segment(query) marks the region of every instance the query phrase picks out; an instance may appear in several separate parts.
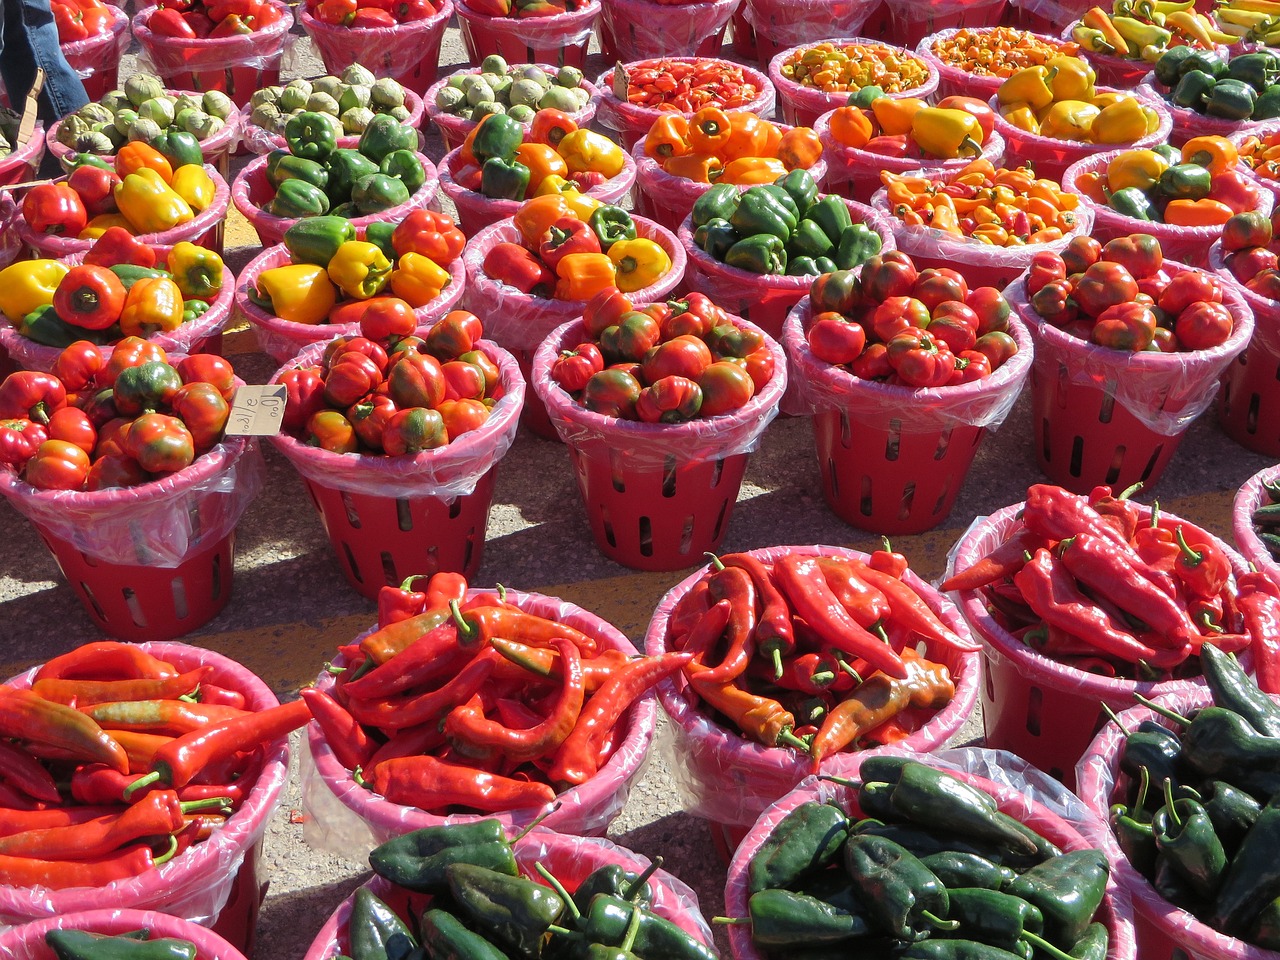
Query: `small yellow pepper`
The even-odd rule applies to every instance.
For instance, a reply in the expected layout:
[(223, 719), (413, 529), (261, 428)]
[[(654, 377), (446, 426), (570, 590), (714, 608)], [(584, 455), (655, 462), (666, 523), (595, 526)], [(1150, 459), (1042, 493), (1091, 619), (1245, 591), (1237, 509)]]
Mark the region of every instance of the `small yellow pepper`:
[(119, 322), (123, 335), (146, 338), (154, 333), (174, 330), (182, 324), (183, 310), (183, 295), (174, 280), (165, 277), (141, 278), (130, 287), (125, 299)]
[(196, 212), (202, 211), (211, 205), (216, 193), (216, 184), (200, 164), (185, 164), (174, 171), (171, 187)]
[(1147, 135), (1148, 129), (1148, 121), (1140, 102), (1135, 97), (1129, 97), (1107, 107), (1095, 116), (1092, 126), (1092, 140), (1098, 143), (1131, 143)]
[(671, 269), (671, 260), (665, 250), (653, 240), (639, 238), (632, 240), (620, 240), (610, 246), (608, 256), (616, 270), (616, 286), (624, 293), (633, 292), (655, 283)]
[(870, 108), (884, 135), (889, 136), (905, 135), (910, 132), (912, 121), (916, 112), (928, 106), (927, 102), (918, 98), (906, 98), (896, 99), (889, 97), (879, 97), (871, 103)]
[(1095, 119), (1100, 115), (1099, 109), (1087, 102), (1075, 100), (1064, 100), (1053, 104), (1040, 123), (1040, 135), (1066, 141), (1087, 142), (1093, 138), (1093, 128)]
[(146, 234), (162, 232), (193, 219), (194, 213), (189, 203), (173, 190), (154, 169), (143, 167), (127, 175), (114, 189), (117, 207), (136, 233)]
[(608, 179), (620, 174), (625, 164), (623, 151), (620, 146), (602, 135), (586, 129), (580, 128), (563, 137), (556, 148), (572, 173), (591, 171), (601, 172)]
[(1002, 83), (997, 92), (997, 98), (1000, 105), (1025, 102), (1034, 110), (1042, 109), (1053, 102), (1054, 95), (1048, 81), (1049, 71), (1046, 66), (1038, 65), (1019, 70)]
[(78, 235), (77, 239), (97, 239), (111, 227), (119, 226), (132, 233), (136, 232), (128, 220), (120, 213), (103, 213), (95, 216), (89, 220), (85, 227)]
[(16, 262), (0, 271), (0, 311), (11, 321), (18, 324), (29, 313), (42, 306), (52, 303), (53, 295), (62, 279), (70, 269), (60, 261), (49, 259), (36, 259)]
[(427, 256), (412, 251), (400, 256), (390, 278), (390, 286), (395, 295), (415, 308), (422, 307), (438, 297), (451, 280), (451, 274)]
[(250, 292), (251, 299), (285, 321), (313, 325), (325, 322), (336, 301), (336, 291), (324, 267), (310, 264), (291, 264), (263, 271), (259, 276), (256, 288)]
[(369, 299), (378, 294), (389, 282), (392, 269), (390, 261), (378, 246), (368, 241), (344, 241), (330, 260), (327, 269), (329, 279), (351, 299)]
[(1124, 151), (1112, 159), (1108, 164), (1106, 177), (1108, 189), (1113, 192), (1132, 187), (1145, 191), (1155, 185), (1169, 165), (1163, 156), (1151, 150), (1141, 149)]

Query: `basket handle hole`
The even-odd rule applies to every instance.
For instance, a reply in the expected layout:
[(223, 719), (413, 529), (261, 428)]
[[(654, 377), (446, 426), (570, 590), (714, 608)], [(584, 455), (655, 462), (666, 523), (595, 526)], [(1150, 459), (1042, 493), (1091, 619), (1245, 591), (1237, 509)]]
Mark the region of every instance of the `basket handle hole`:
[(407, 499), (399, 498), (394, 502), (396, 503), (397, 523), (399, 529), (404, 532), (408, 532), (412, 530), (414, 526), (411, 505)]
[(916, 484), (912, 482), (904, 486), (898, 514), (899, 519), (904, 521), (909, 518), (916, 491)]
[(861, 485), (861, 493), (859, 507), (861, 513), (865, 516), (870, 517), (873, 511), (873, 501), (872, 478), (868, 473), (863, 475)]
[[(1248, 433), (1253, 434), (1257, 433), (1261, 398), (1259, 394), (1253, 393), (1250, 397), (1249, 405), (1246, 416), (1246, 429)], [(1277, 379), (1280, 380), (1280, 369), (1277, 370)]]
[(898, 460), (900, 454), (901, 438), (901, 421), (897, 419), (891, 419), (886, 444), (885, 458), (887, 461), (894, 462)]
[(364, 583), (364, 578), (361, 573), (360, 567), (349, 544), (344, 541), (342, 547), (346, 562), (353, 578), (359, 583)]
[(982, 671), (987, 699), (993, 705), (997, 704), (997, 700), (995, 692), (992, 672), (989, 668)]
[(1083, 437), (1077, 435), (1073, 438), (1072, 445), (1072, 450), (1069, 468), (1070, 474), (1074, 477), (1078, 478), (1082, 475), (1083, 448), (1084, 442)]
[(1114, 382), (1108, 382), (1107, 386), (1099, 412), (1098, 419), (1100, 423), (1107, 424), (1112, 421), (1114, 414), (1115, 399), (1114, 394), (1115, 385)]
[(848, 450), (852, 445), (852, 435), (851, 424), (847, 412), (842, 410), (840, 413), (841, 445)]
[(720, 510), (718, 514), (713, 532), (713, 540), (718, 542), (723, 533), (728, 512), (732, 501), (729, 499), (723, 499)]
[(187, 600), (185, 580), (181, 577), (175, 577), (171, 582), (171, 591), (176, 619), (185, 620), (189, 614), (189, 608)]
[(145, 614), (134, 590), (128, 586), (122, 589), (121, 594), (132, 619), (136, 626), (145, 628), (148, 624)]
[(681, 538), (679, 543), (678, 552), (683, 555), (688, 553), (691, 547), (693, 537), (694, 523), (694, 517), (691, 516), (686, 518), (682, 528)]
[(93, 609), (96, 618), (103, 622), (107, 619), (104, 610), (91, 589), (86, 582), (80, 581), (79, 585), (83, 595), (87, 600)]
[(387, 551), (381, 551), (380, 556), (381, 564), (385, 583), (392, 585), (400, 583), (402, 579), (397, 572), (395, 560), (391, 553)]
[(941, 432), (934, 454), (935, 461), (941, 461), (946, 457), (953, 435), (953, 428), (947, 428)]
[(1041, 736), (1041, 716), (1043, 708), (1043, 690), (1036, 686), (1031, 686), (1028, 691), (1026, 728), (1031, 735), (1037, 737)]
[(1120, 475), (1127, 449), (1124, 445), (1117, 445), (1104, 480), (1105, 484), (1110, 485), (1115, 484)]
[(1141, 479), (1145, 481), (1151, 476), (1164, 449), (1164, 444), (1159, 444), (1153, 451), (1151, 456), (1142, 473)]
[(676, 459), (669, 455), (664, 458), (661, 493), (664, 498), (673, 498), (676, 494)]
[(599, 509), (605, 538), (610, 547), (617, 548), (617, 540), (611, 519), (608, 510), (601, 506)]
[(611, 471), (612, 484), (616, 492), (622, 493), (626, 491), (625, 472), (620, 451), (615, 448), (610, 448), (609, 454)]
[(828, 480), (833, 499), (839, 499), (839, 492), (838, 475), (835, 463), (834, 458), (827, 458), (825, 474)]
[(463, 502), (461, 497), (456, 497), (449, 503), (448, 510), (448, 516), (451, 520), (456, 519), (461, 515), (463, 507)]
[(642, 556), (649, 557), (653, 555), (653, 545), (652, 522), (648, 515), (640, 517), (638, 521), (639, 537), (639, 550)]
[(354, 529), (361, 529), (361, 521), (354, 501), (348, 492), (344, 491), (341, 494), (342, 503), (350, 526)]
[(211, 567), (211, 594), (212, 598), (215, 602), (221, 598), (223, 591), (223, 553), (220, 551), (213, 556)]

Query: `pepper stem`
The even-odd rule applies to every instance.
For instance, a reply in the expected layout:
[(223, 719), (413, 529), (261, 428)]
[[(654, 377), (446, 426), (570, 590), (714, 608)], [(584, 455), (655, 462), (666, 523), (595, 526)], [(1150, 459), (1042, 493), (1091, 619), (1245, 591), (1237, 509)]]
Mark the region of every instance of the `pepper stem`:
[(1154, 529), (1159, 526), (1160, 512), (1160, 505), (1158, 500), (1152, 502), (1152, 505), (1150, 527)]
[(563, 802), (558, 800), (553, 803), (550, 808), (538, 816), (521, 830), (511, 842), (513, 844), (518, 842), (523, 839), (535, 828), (551, 815), (560, 809)]
[(1172, 786), (1172, 778), (1165, 778), (1163, 785), (1163, 791), (1168, 814), (1175, 826), (1181, 828), (1183, 823), (1177, 812)]
[(567, 910), (575, 923), (580, 922), (582, 918), (581, 913), (572, 897), (557, 878), (539, 861), (535, 863), (535, 869), (538, 873), (551, 887), (563, 901)]
[(413, 575), (404, 579), (399, 586), (398, 589), (403, 592), (409, 592), (412, 585), (415, 581), (422, 579), (429, 579), (429, 575)]
[(853, 789), (860, 789), (863, 783), (833, 775), (820, 775), (817, 779), (824, 781), (830, 782)]
[(165, 853), (158, 857), (153, 857), (153, 866), (160, 866), (172, 859), (176, 854), (178, 850), (178, 842), (175, 836), (171, 835), (168, 838), (169, 842), (169, 846)]
[(1145, 806), (1148, 791), (1150, 783), (1150, 776), (1148, 767), (1144, 765), (1140, 767), (1140, 780), (1139, 791), (1134, 806), (1130, 809), (1142, 810)]
[(870, 626), (870, 632), (876, 636), (887, 645), (889, 642), (882, 620), (879, 620)]
[(461, 612), (458, 600), (450, 600), (449, 605), (451, 616), (455, 623), (460, 634), (468, 641), (473, 640), (476, 636), (477, 632), (476, 628), (466, 622)]
[(848, 674), (858, 683), (864, 682), (861, 676), (844, 657), (842, 653), (834, 654), (837, 664), (841, 670)]
[(741, 917), (735, 918), (722, 916), (712, 917), (712, 923), (719, 925), (740, 925), (749, 924), (753, 921), (748, 917)]
[(161, 780), (161, 774), (156, 770), (141, 777), (128, 786), (123, 792), (122, 797), (127, 802), (131, 802), (131, 798), (134, 793)]
[(1197, 551), (1191, 548), (1185, 539), (1183, 532), (1183, 528), (1180, 524), (1175, 531), (1175, 536), (1178, 544), (1183, 556), (1185, 565), (1193, 568), (1199, 565), (1204, 559), (1204, 555), (1203, 551)]
[(1146, 698), (1139, 694), (1135, 693), (1134, 696), (1135, 700), (1147, 707), (1158, 715), (1166, 718), (1185, 726), (1190, 724), (1191, 720), (1169, 709)]
[(547, 927), (548, 932), (571, 940), (580, 941), (586, 939), (581, 933), (553, 924)]
[(355, 783), (360, 786), (371, 790), (373, 789), (372, 785), (364, 778), (362, 766), (357, 766), (353, 771), (352, 775)]
[(827, 686), (835, 680), (835, 674), (829, 670), (822, 670), (814, 673), (810, 676), (810, 682), (817, 686), (822, 687)]
[(233, 802), (230, 797), (214, 797), (196, 801), (180, 802), (179, 807), (183, 814), (221, 808), (230, 808)]
[(721, 570), (725, 569), (724, 565), (720, 559), (715, 553), (708, 551), (704, 552), (704, 556), (708, 557), (712, 566), (717, 570)]
[(1113, 723), (1118, 727), (1127, 739), (1131, 735), (1131, 731), (1125, 727), (1120, 718), (1107, 703), (1101, 701), (1100, 707), (1110, 720)]
[(345, 672), (349, 668), (343, 667), (336, 667), (332, 662), (326, 661), (323, 667), (325, 671), (331, 675), (336, 676)]
[(638, 906), (633, 905), (632, 910), (624, 936), (623, 942), (619, 945), (618, 950), (625, 954), (630, 954), (634, 945), (639, 929), (642, 911)]
[(922, 911), (920, 916), (935, 929), (940, 931), (949, 932), (959, 929), (961, 925), (957, 920), (946, 920), (938, 917), (930, 911)]
[(656, 856), (649, 865), (635, 880), (630, 883), (624, 893), (623, 898), (630, 902), (635, 902), (647, 884), (649, 880), (664, 863), (664, 859), (660, 856)]
[(1127, 500), (1140, 491), (1144, 486), (1144, 481), (1137, 481), (1121, 492), (1117, 498), (1119, 500)]
[(793, 748), (807, 753), (810, 745), (789, 730), (784, 730), (779, 733), (774, 746), (786, 745)]
[(1071, 956), (1043, 938), (1029, 931), (1024, 930), (1020, 939), (1024, 940), (1038, 951), (1046, 954), (1053, 960), (1074, 960)]
[(194, 692), (193, 693), (181, 695), (177, 699), (182, 702), (190, 703), (194, 704), (200, 702)]
[(775, 672), (774, 677), (775, 681), (782, 678), (784, 671), (784, 666), (782, 658), (781, 650), (776, 646), (771, 650), (771, 654)]

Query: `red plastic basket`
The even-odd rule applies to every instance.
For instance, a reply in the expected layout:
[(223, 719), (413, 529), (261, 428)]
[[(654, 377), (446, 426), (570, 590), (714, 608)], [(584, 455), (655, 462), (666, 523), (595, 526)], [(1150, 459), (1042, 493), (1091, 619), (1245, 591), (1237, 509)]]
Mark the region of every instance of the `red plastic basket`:
[[(520, 233), (509, 218), (486, 227), (469, 239), (464, 255), (468, 280), (462, 306), (479, 316), (488, 336), (514, 355), (527, 381), (531, 376), (534, 354), (538, 347), (555, 328), (582, 315), (584, 302), (548, 299), (522, 293), (515, 288), (487, 276), (482, 269), (487, 252), (501, 242), (521, 242)], [(634, 217), (638, 237), (654, 240), (666, 251), (673, 265), (666, 275), (653, 284), (627, 295), (635, 304), (665, 300), (683, 280), (687, 262), (683, 246), (674, 233), (644, 218)], [(526, 399), (523, 423), (538, 435), (553, 440), (559, 438), (538, 395), (528, 395)]]
[(816, 358), (809, 349), (805, 333), (811, 316), (811, 303), (807, 296), (791, 310), (784, 327), (783, 340), (794, 377), (814, 412), (814, 435), (824, 494), (830, 508), (844, 521), (856, 527), (884, 534), (910, 534), (932, 529), (945, 520), (961, 488), (987, 427), (1000, 424), (1011, 408), (1032, 365), (1032, 341), (1022, 324), (1011, 321), (1009, 331), (1018, 343), (1018, 352), (990, 376), (965, 385), (932, 389), (914, 389), (862, 380), (846, 371)]
[[(0, 886), (0, 924), (14, 925), (35, 921), (54, 923), (81, 912), (137, 910), (165, 916), (145, 925), (157, 932), (181, 918), (208, 928), (246, 955), (252, 955), (258, 912), (268, 884), (258, 869), (264, 835), (288, 781), (289, 751), (287, 738), (279, 738), (267, 746), (263, 768), (239, 809), (207, 840), (188, 849), (167, 863), (144, 874), (99, 887), (56, 890)], [(180, 643), (145, 643), (143, 649), (183, 670), (212, 666), (210, 682), (245, 694), (248, 710), (261, 711), (278, 705), (278, 700), (264, 682), (239, 663), (212, 651)], [(37, 667), (9, 681), (10, 686), (30, 688)], [(235, 955), (220, 951), (209, 955), (210, 960), (234, 960)], [(0, 945), (8, 947), (12, 930), (0, 936)], [(198, 945), (213, 940), (195, 936)], [(8, 959), (14, 954), (0, 951)], [(139, 928), (131, 922), (127, 929)]]
[[(436, 106), (436, 96), (450, 81), (453, 77), (479, 74), (479, 68), (469, 67), (436, 81), (423, 95), (426, 118), (439, 129), (444, 141), (446, 151), (451, 151), (462, 146), (467, 136), (477, 123), (461, 116), (447, 113)], [(591, 100), (581, 110), (569, 112), (568, 116), (581, 128), (589, 127), (595, 115), (598, 92), (595, 86), (584, 79), (579, 85), (591, 95)], [(549, 74), (559, 68), (546, 64), (535, 64)], [(531, 121), (521, 124), (527, 133), (531, 128)]]
[(1218, 420), (1231, 438), (1246, 448), (1275, 457), (1280, 457), (1280, 303), (1259, 295), (1238, 282), (1223, 262), (1221, 244), (1218, 240), (1209, 250), (1210, 267), (1239, 295), (1254, 313), (1254, 333), (1247, 346), (1228, 367), (1222, 378), (1222, 389), (1219, 395)]
[[(1151, 698), (1188, 681), (1142, 682), (1087, 673), (1058, 662), (1030, 649), (998, 624), (989, 613), (981, 593), (975, 590), (953, 594), (972, 631), (984, 644), (983, 716), (987, 747), (1011, 751), (1074, 789), (1076, 765), (1106, 718), (1102, 705), (1121, 711), (1132, 704), (1135, 692)], [(959, 541), (948, 564), (947, 574), (968, 568), (1001, 543), (1016, 525), (1021, 502), (974, 521)], [(1179, 526), (1209, 540), (1229, 555), (1236, 576), (1248, 570), (1242, 558), (1210, 533), (1161, 510), (1159, 525), (1173, 530)], [(1248, 665), (1252, 659), (1246, 650), (1241, 659)], [(1150, 516), (1150, 509), (1143, 506), (1144, 516)]]
[(351, 63), (360, 63), (379, 77), (392, 77), (408, 88), (420, 94), (436, 81), (439, 73), (440, 48), (445, 29), (453, 13), (452, 0), (441, 0), (435, 15), (424, 19), (399, 23), (392, 27), (357, 28), (327, 24), (313, 17), (304, 6), (299, 7), (299, 21), (318, 49), (328, 73), (341, 74)]
[[(212, 179), (216, 188), (214, 200), (206, 209), (196, 214), (192, 220), (162, 232), (136, 235), (138, 240), (152, 245), (171, 246), (184, 240), (221, 253), (225, 219), (231, 198), (231, 191), (227, 183), (213, 166), (205, 164), (204, 170)], [(87, 253), (96, 241), (67, 236), (35, 233), (23, 219), (18, 219), (17, 230), (25, 245), (39, 257), (62, 259)]]
[[(782, 74), (782, 65), (792, 54), (813, 46), (814, 42), (806, 42), (781, 50), (768, 63), (769, 76), (777, 92), (782, 119), (788, 124), (814, 127), (819, 117), (847, 104), (849, 92), (827, 92), (792, 81)], [(887, 95), (893, 98), (929, 98), (937, 90), (939, 79), (936, 69), (925, 61), (919, 60), (928, 69), (925, 81), (919, 86)], [(826, 41), (839, 46), (869, 42), (862, 38), (844, 36)], [(904, 48), (895, 47), (897, 54), (904, 59), (916, 58), (912, 52)]]
[[(484, 818), (480, 815), (459, 813), (443, 816), (414, 807), (390, 802), (355, 782), (350, 771), (338, 761), (316, 724), (311, 722), (306, 731), (302, 784), (304, 804), (316, 827), (307, 834), (308, 842), (321, 833), (327, 837), (342, 835), (344, 845), (333, 852), (359, 857), (367, 847), (424, 827), (470, 823)], [(620, 743), (594, 777), (557, 795), (557, 809), (527, 807), (490, 814), (512, 830), (522, 829), (543, 813), (549, 814), (541, 822), (544, 827), (575, 835), (602, 836), (624, 807), (632, 786), (638, 779), (657, 730), (657, 695), (648, 690), (622, 715)], [(582, 608), (556, 597), (508, 590), (507, 601), (528, 612), (560, 621), (598, 640), (602, 648), (633, 654), (636, 646), (612, 624)], [(324, 672), (317, 680), (318, 689), (330, 690), (335, 680)]]
[[(526, 386), (513, 357), (486, 339), (479, 347), (501, 368), (501, 393), (485, 424), (441, 447), (410, 456), (392, 457), (334, 453), (304, 444), (284, 432), (271, 438), (273, 445), (296, 467), (319, 514), (344, 575), (357, 592), (373, 600), (383, 585), (397, 585), (410, 575), (455, 571), (472, 578), (481, 562), (497, 464), (513, 442)], [(278, 370), (274, 380), (291, 368), (318, 364), (326, 344), (315, 342)]]
[[(670, 112), (624, 102), (616, 96), (613, 86), (614, 67), (601, 74), (594, 83), (599, 93), (598, 118), (601, 125), (620, 134), (620, 142), (625, 149), (629, 150), (646, 135), (656, 119)], [(740, 68), (759, 91), (756, 97), (747, 103), (732, 109), (752, 112), (766, 119), (774, 116), (776, 95), (773, 84), (763, 72), (725, 60), (711, 61), (727, 68)], [(647, 61), (639, 61), (625, 65), (629, 71), (645, 66)], [(694, 58), (666, 58), (686, 61)], [(693, 113), (684, 113), (687, 120)]]
[(148, 23), (156, 7), (142, 9), (133, 19), (133, 34), (158, 73), (169, 85), (186, 89), (223, 91), (239, 106), (245, 106), (254, 91), (278, 83), (285, 39), (293, 24), (293, 15), (288, 5), (278, 0), (270, 0), (281, 11), (281, 19), (267, 27), (249, 34), (228, 37), (187, 39), (164, 36), (149, 30)]
[[(987, 99), (995, 95), (1004, 78), (973, 73), (944, 62), (934, 52), (936, 45), (950, 39), (962, 29), (971, 34), (983, 35), (991, 32), (991, 27), (953, 27), (940, 30), (922, 38), (915, 47), (915, 54), (938, 70), (940, 80), (938, 90), (938, 97), (957, 96), (969, 96)], [(1031, 31), (1027, 31), (1031, 39), (1061, 48), (1067, 44), (1061, 38)]]
[[(231, 200), (239, 211), (251, 224), (264, 247), (282, 243), (285, 233), (298, 219), (276, 216), (266, 209), (275, 193), (266, 175), (267, 157), (263, 156), (249, 162), (236, 177), (231, 189)], [(350, 218), (350, 223), (359, 229), (376, 222), (399, 222), (415, 210), (432, 208), (438, 189), (439, 180), (436, 168), (426, 156), (420, 153), (415, 154), (424, 167), (426, 179), (422, 186), (404, 203), (386, 210)]]
[[(670, 765), (689, 801), (687, 810), (714, 823), (743, 827), (752, 824), (767, 807), (813, 773), (811, 760), (788, 748), (769, 748), (748, 739), (713, 718), (682, 674), (678, 674), (659, 683), (658, 694), (673, 726), (678, 763)], [(948, 667), (956, 688), (954, 699), (902, 742), (906, 749), (924, 754), (939, 749), (962, 728), (977, 702), (980, 673), (979, 654), (925, 640), (925, 656)], [(706, 572), (700, 569), (669, 590), (659, 603), (646, 631), (645, 653), (656, 656), (667, 650), (668, 619), (678, 603)], [(947, 626), (967, 641), (973, 641), (968, 628), (953, 603), (910, 570), (905, 579)], [(820, 545), (778, 546), (750, 551), (751, 555), (769, 563), (789, 554), (854, 557), (865, 560), (867, 555), (844, 547)], [(823, 762), (823, 773), (848, 763), (851, 754), (837, 754)], [(857, 754), (872, 755), (886, 752), (883, 747)]]
[(741, 0), (734, 12), (731, 19), (731, 25), (732, 47), (735, 54), (740, 58), (747, 61), (757, 61), (757, 45), (754, 29), (747, 18), (748, 9), (746, 0)]
[[(1149, 488), (1163, 473), (1191, 422), (1208, 408), (1217, 392), (1219, 377), (1247, 344), (1254, 328), (1252, 310), (1234, 290), (1227, 286), (1225, 300), (1236, 326), (1227, 342), (1209, 350), (1184, 353), (1132, 353), (1090, 344), (1044, 322), (1027, 301), (1024, 278), (1007, 288), (1005, 295), (1034, 335), (1036, 355), (1031, 377), (1034, 443), (1038, 466), (1054, 483), (1083, 494), (1101, 483), (1122, 489), (1142, 480)], [(1164, 269), (1172, 275), (1190, 268), (1166, 259)]]
[(117, 88), (120, 59), (130, 44), (129, 17), (117, 6), (106, 4), (113, 21), (106, 32), (77, 41), (61, 44), (62, 53), (68, 64), (81, 78), (86, 94), (90, 101), (97, 101), (107, 92)]
[(1045, 34), (1059, 34), (1064, 23), (1075, 24), (1093, 3), (1089, 0), (1011, 0), (1005, 14), (1005, 21), (1011, 25)]
[[(284, 136), (269, 132), (252, 121), (252, 105), (244, 105), (239, 112), (240, 146), (255, 154), (266, 155), (275, 150), (287, 150), (288, 146)], [(409, 116), (403, 123), (419, 131), (419, 149), (422, 150), (425, 139), (420, 129), (425, 111), (423, 96), (406, 87), (404, 91), (405, 95), (405, 106), (409, 111)], [(357, 134), (337, 137), (337, 147), (347, 149), (356, 149), (361, 136)]]
[(45, 933), (54, 930), (78, 930), (111, 936), (145, 928), (150, 931), (150, 939), (173, 938), (190, 942), (196, 946), (196, 960), (245, 960), (244, 955), (220, 936), (197, 924), (161, 913), (143, 910), (102, 908), (84, 911), (37, 921), (12, 928), (0, 935), (0, 951), (9, 960), (55, 960), (56, 955), (45, 943)]
[(739, 0), (703, 0), (679, 4), (677, 8), (652, 0), (602, 0), (602, 14), (597, 24), (602, 52), (607, 62), (626, 62), (664, 56), (715, 56), (720, 52), (725, 30)]
[[(1132, 904), (1137, 945), (1142, 960), (1276, 960), (1279, 954), (1222, 934), (1159, 895), (1150, 881), (1131, 864), (1107, 824), (1109, 804), (1118, 783), (1127, 789), (1131, 779), (1120, 771), (1120, 758), (1126, 735), (1113, 721), (1102, 727), (1077, 766), (1078, 795), (1094, 815), (1094, 841), (1104, 850), (1112, 867), (1112, 876)], [(1155, 698), (1162, 707), (1184, 714), (1213, 704), (1211, 695), (1206, 687), (1182, 684)], [(1170, 728), (1173, 722), (1142, 705), (1135, 705), (1120, 714), (1120, 720), (1130, 732), (1142, 721), (1152, 721)]]
[(15, 149), (5, 157), (0, 157), (0, 186), (8, 186), (25, 182), (35, 179), (45, 151), (45, 138), (43, 126), (38, 120), (27, 143)]
[(1263, 487), (1264, 483), (1275, 483), (1280, 480), (1280, 466), (1271, 466), (1263, 469), (1248, 480), (1238, 492), (1234, 500), (1232, 528), (1234, 541), (1245, 558), (1280, 586), (1280, 564), (1273, 560), (1270, 553), (1255, 531), (1251, 518), (1254, 511), (1271, 502)]
[[(462, 166), (461, 148), (447, 154), (441, 163), (438, 173), (440, 187), (453, 202), (457, 210), (459, 226), (468, 237), (474, 236), (486, 227), (514, 216), (524, 201), (489, 198), (478, 192), (461, 186), (454, 178)], [(616, 176), (587, 191), (586, 195), (607, 204), (617, 204), (629, 196), (636, 179), (636, 164), (630, 155), (624, 153), (624, 168)]]
[[(1066, 852), (1092, 848), (1094, 843), (1083, 834), (1074, 817), (1086, 815), (1078, 801), (1035, 770), (1019, 769), (1010, 762), (1016, 759), (990, 751), (964, 750), (911, 758), (945, 771), (994, 798), (998, 809), (1031, 828)], [(725, 889), (726, 913), (731, 916), (747, 916), (749, 895), (748, 866), (784, 817), (806, 802), (833, 802), (844, 810), (859, 811), (856, 789), (831, 782), (811, 781), (795, 789), (763, 812), (737, 849), (730, 864)], [(1131, 908), (1121, 887), (1111, 880), (1099, 916), (1110, 932), (1107, 960), (1136, 960), (1138, 955)], [(732, 925), (727, 929), (733, 960), (762, 960), (764, 955), (753, 944), (749, 926)], [(850, 755), (841, 774), (856, 780), (865, 754)], [(899, 756), (909, 752), (898, 749), (890, 752)]]
[(980, 28), (994, 26), (1003, 22), (1006, 5), (1005, 0), (932, 0), (923, 4), (883, 3), (878, 15), (869, 20), (864, 30), (864, 35), (911, 47), (919, 43), (923, 37), (943, 29)]
[[(1084, 143), (1060, 140), (1031, 133), (1016, 127), (1000, 115), (998, 100), (993, 96), (989, 102), (995, 112), (995, 130), (1006, 140), (1005, 163), (1011, 167), (1031, 164), (1037, 177), (1061, 181), (1067, 169), (1077, 161), (1119, 149), (1149, 147), (1168, 142), (1172, 126), (1172, 118), (1167, 108), (1157, 104), (1144, 102), (1158, 114), (1161, 122), (1157, 130), (1128, 145)], [(1098, 87), (1098, 92), (1123, 92), (1110, 88)]]
[[(359, 334), (359, 324), (303, 324), (282, 319), (256, 305), (249, 297), (249, 290), (255, 288), (262, 271), (291, 263), (291, 257), (283, 245), (266, 249), (249, 263), (239, 278), (234, 297), (236, 312), (253, 326), (259, 349), (281, 365), (298, 354), (302, 348), (313, 343), (327, 341), (339, 336)], [(463, 295), (466, 283), (466, 274), (463, 261), (459, 258), (449, 265), (451, 280), (439, 297), (416, 310), (420, 334), (457, 306)]]
[(881, 0), (744, 0), (745, 15), (752, 25), (755, 39), (755, 58), (763, 70), (767, 68), (771, 59), (782, 50), (798, 44), (810, 44), (834, 36), (866, 36), (864, 25), (879, 8)]
[[(593, 537), (604, 556), (628, 567), (645, 570), (676, 570), (698, 563), (705, 552), (716, 550), (727, 532), (749, 454), (777, 410), (786, 386), (785, 355), (772, 337), (764, 341), (776, 359), (773, 378), (740, 409), (714, 418), (677, 424), (654, 424), (621, 420), (585, 410), (551, 379), (551, 367), (561, 349), (570, 349), (587, 339), (581, 321), (576, 319), (553, 330), (534, 355), (532, 377), (534, 391), (546, 405), (552, 424), (568, 448)], [(731, 314), (730, 320), (740, 326), (759, 329)]]
[(589, 0), (574, 12), (544, 17), (518, 18), (489, 16), (473, 10), (462, 0), (456, 0), (458, 23), (470, 63), (477, 66), (489, 55), (498, 54), (511, 63), (543, 63), (584, 67), (588, 50), (601, 9), (600, 0)]

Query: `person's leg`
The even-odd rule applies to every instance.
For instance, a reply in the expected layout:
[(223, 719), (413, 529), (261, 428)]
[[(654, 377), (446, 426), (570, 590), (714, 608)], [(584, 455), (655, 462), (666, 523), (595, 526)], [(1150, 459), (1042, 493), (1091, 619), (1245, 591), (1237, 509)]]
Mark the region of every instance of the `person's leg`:
[[(40, 101), (40, 115), (46, 124), (77, 110), (88, 102), (82, 81), (62, 55), (49, 0), (3, 0), (5, 8), (6, 34), (5, 55), (6, 67), (5, 80), (12, 104), (19, 111), (34, 79), (35, 66), (42, 67), (46, 74), (44, 88)], [(10, 44), (24, 46), (26, 62), (16, 64), (11, 73), (8, 67)]]
[(3, 0), (3, 9), (0, 18), (0, 79), (3, 79), (10, 105), (16, 109), (20, 109), (35, 72), (35, 61), (27, 39), (22, 17), (21, 0)]

